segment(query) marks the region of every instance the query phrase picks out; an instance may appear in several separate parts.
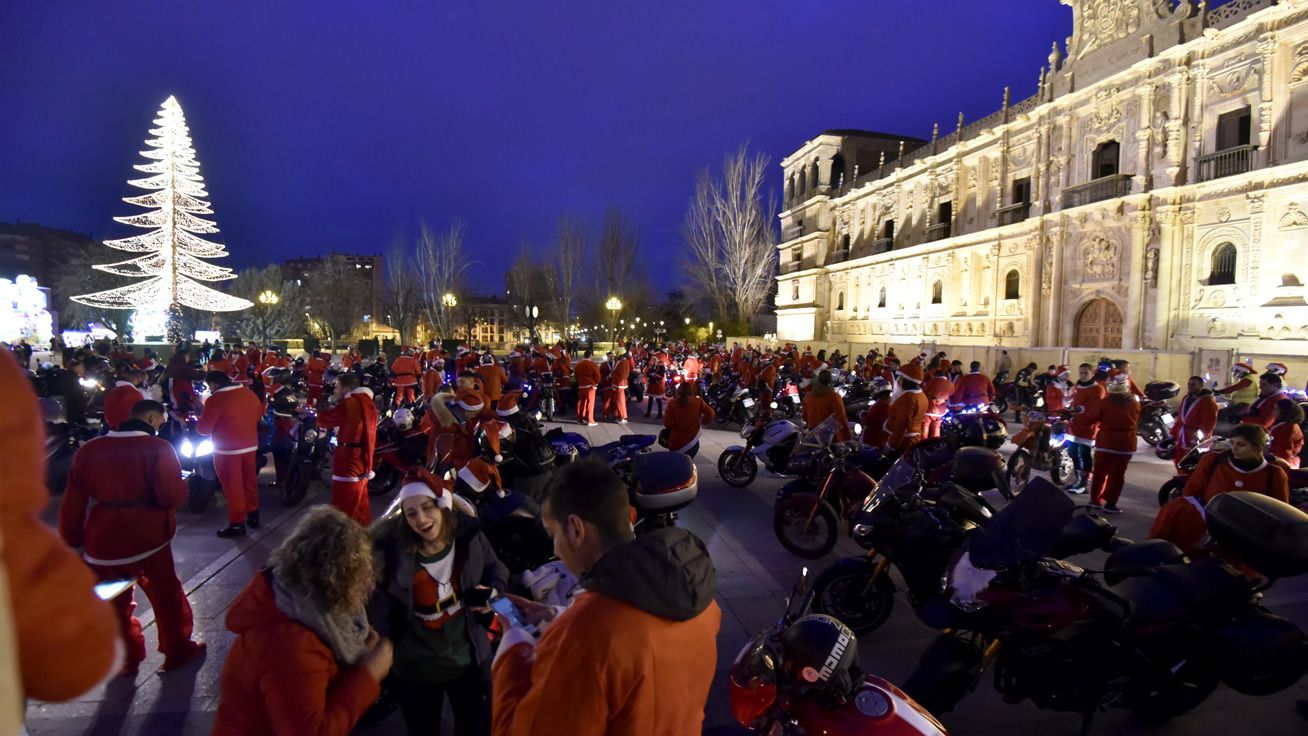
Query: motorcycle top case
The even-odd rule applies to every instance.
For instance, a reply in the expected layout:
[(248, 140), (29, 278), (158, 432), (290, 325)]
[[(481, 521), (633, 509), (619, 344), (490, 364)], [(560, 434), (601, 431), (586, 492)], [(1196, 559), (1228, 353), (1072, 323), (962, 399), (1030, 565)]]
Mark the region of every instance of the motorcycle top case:
[(1155, 381), (1147, 384), (1144, 391), (1145, 396), (1150, 400), (1157, 401), (1165, 401), (1176, 397), (1181, 392), (1181, 386), (1175, 382), (1163, 381)]
[(1259, 493), (1244, 491), (1222, 493), (1213, 498), (1206, 507), (1206, 520), (1210, 536), (1223, 550), (1231, 553), (1263, 574), (1272, 578), (1293, 576), (1308, 573), (1308, 515), (1294, 507)]

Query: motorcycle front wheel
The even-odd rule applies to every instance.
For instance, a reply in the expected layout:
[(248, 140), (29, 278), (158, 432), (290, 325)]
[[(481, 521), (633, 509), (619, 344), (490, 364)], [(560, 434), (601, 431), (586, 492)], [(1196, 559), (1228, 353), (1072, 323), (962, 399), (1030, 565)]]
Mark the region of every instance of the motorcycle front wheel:
[(978, 642), (952, 634), (943, 634), (937, 638), (923, 655), (916, 669), (904, 683), (903, 690), (919, 704), (934, 714), (949, 712), (969, 693), (975, 688), (980, 674), (979, 667), (983, 658), (983, 652)]
[(839, 524), (836, 512), (826, 501), (811, 493), (796, 493), (778, 502), (774, 512), (774, 532), (782, 545), (794, 555), (807, 559), (817, 559), (831, 552), (834, 548), (838, 538)]
[(755, 478), (758, 471), (757, 461), (753, 456), (746, 453), (742, 448), (738, 450), (727, 450), (720, 454), (717, 463), (718, 472), (723, 481), (732, 487), (738, 488), (748, 486)]
[(1129, 707), (1143, 718), (1153, 720), (1167, 720), (1192, 710), (1201, 704), (1217, 687), (1219, 678), (1214, 668), (1205, 662), (1188, 659), (1175, 672), (1171, 672), (1159, 682), (1133, 682), (1129, 685), (1126, 700)]
[(1150, 427), (1140, 433), (1141, 438), (1151, 447), (1155, 447), (1161, 442), (1166, 439), (1167, 434), (1159, 423), (1153, 423)]
[(1050, 473), (1052, 482), (1061, 489), (1066, 489), (1075, 477), (1075, 467), (1071, 457), (1065, 448), (1060, 447), (1051, 453), (1050, 466)]
[(836, 565), (822, 573), (814, 583), (814, 612), (830, 615), (844, 623), (858, 635), (866, 634), (879, 628), (889, 619), (895, 600), (895, 586), (885, 573), (875, 580), (870, 579), (874, 568), (866, 566), (856, 570), (842, 569)]
[(1001, 489), (1008, 500), (1012, 500), (1020, 494), (1029, 480), (1032, 468), (1032, 464), (1030, 452), (1024, 448), (1018, 448), (1009, 459), (1006, 473), (1007, 489)]
[(302, 462), (296, 462), (289, 468), (285, 482), (281, 489), (281, 500), (284, 506), (290, 507), (299, 504), (306, 496), (313, 474), (309, 464)]
[(198, 473), (193, 473), (187, 478), (188, 492), (188, 509), (194, 513), (202, 513), (208, 509), (212, 500), (218, 489), (219, 485), (216, 481), (211, 481), (204, 478)]
[(1172, 499), (1181, 497), (1185, 484), (1185, 480), (1176, 478), (1168, 480), (1159, 490), (1158, 495), (1158, 502), (1160, 507), (1167, 504)]
[(400, 473), (395, 467), (389, 464), (382, 464), (374, 473), (374, 477), (368, 480), (368, 496), (373, 497), (383, 495), (389, 492), (400, 479)]

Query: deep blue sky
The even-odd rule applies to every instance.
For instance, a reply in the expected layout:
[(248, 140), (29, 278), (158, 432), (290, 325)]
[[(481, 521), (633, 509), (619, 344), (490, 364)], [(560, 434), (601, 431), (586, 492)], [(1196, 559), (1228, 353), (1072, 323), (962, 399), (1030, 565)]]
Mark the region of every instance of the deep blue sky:
[[(559, 214), (572, 211), (597, 226), (606, 205), (618, 205), (637, 225), (656, 286), (675, 285), (681, 223), (697, 172), (746, 139), (778, 161), (822, 129), (864, 128), (929, 138), (932, 121), (951, 131), (961, 109), (971, 121), (998, 109), (1005, 84), (1016, 101), (1032, 94), (1051, 42), (1071, 33), (1071, 11), (1056, 0), (660, 0), (656, 2), (441, 0), (0, 1), (0, 221), (33, 221), (105, 237), (126, 234), (110, 217), (135, 211), (119, 201), (155, 110), (173, 92), (185, 108), (219, 222), (237, 268), (335, 249), (380, 253), (397, 233), (412, 237), (422, 217), (441, 228), (457, 217), (467, 222), (469, 243), (484, 263), (474, 271), (486, 292), (500, 288), (503, 269), (524, 240), (540, 246), (552, 239)], [(769, 183), (779, 190), (780, 168)]]

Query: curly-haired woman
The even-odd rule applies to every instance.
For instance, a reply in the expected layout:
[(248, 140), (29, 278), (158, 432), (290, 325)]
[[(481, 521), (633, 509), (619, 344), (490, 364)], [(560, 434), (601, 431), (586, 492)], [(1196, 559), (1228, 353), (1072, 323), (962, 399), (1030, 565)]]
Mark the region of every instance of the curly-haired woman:
[(271, 556), (269, 566), (259, 572), (233, 604), (226, 618), (227, 627), (237, 635), (222, 672), (222, 692), (213, 732), (217, 736), (348, 734), (379, 695), (381, 682), (391, 668), (392, 645), (368, 627), (365, 606), (373, 586), (371, 541), (365, 529), (333, 507), (319, 506), (310, 509)]
[(480, 736), (490, 733), (490, 642), (485, 624), (474, 613), (490, 613), (486, 603), (495, 591), (506, 591), (508, 570), (497, 557), (475, 519), (454, 509), (452, 493), (426, 471), (418, 469), (405, 478), (397, 497), (400, 512), (377, 521), (373, 528), (377, 585), (368, 608), (371, 621), (378, 631), (395, 644), (395, 663), (390, 682), (410, 734), (439, 735), (443, 702), (448, 694), (458, 735)]

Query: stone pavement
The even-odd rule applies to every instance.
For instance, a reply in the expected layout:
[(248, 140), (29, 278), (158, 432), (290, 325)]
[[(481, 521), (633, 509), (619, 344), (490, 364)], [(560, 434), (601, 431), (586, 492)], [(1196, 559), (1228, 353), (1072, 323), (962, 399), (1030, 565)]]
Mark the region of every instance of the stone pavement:
[[(235, 542), (214, 537), (226, 514), (220, 503), (202, 515), (178, 512), (179, 530), (174, 546), (180, 575), (195, 609), (197, 637), (209, 643), (207, 659), (178, 672), (160, 676), (161, 657), (153, 650), (134, 680), (119, 678), (70, 704), (28, 704), (28, 723), (31, 734), (208, 734), (217, 705), (222, 662), (234, 636), (222, 624), (226, 609), (293, 524), (303, 507), (282, 509), (274, 494), (264, 491), (264, 527), (251, 536)], [(747, 489), (732, 489), (718, 479), (715, 462), (723, 447), (740, 441), (734, 431), (705, 430), (698, 459), (700, 494), (697, 503), (682, 513), (680, 523), (706, 540), (718, 570), (718, 600), (725, 614), (718, 642), (718, 672), (706, 711), (706, 732), (740, 734), (730, 717), (725, 672), (748, 637), (776, 621), (783, 599), (806, 564), (815, 573), (836, 557), (861, 551), (844, 537), (829, 560), (809, 562), (793, 557), (780, 546), (772, 533), (772, 498), (784, 481), (762, 475)], [(1180, 736), (1220, 733), (1254, 733), (1272, 736), (1308, 733), (1308, 723), (1294, 713), (1295, 698), (1308, 698), (1307, 680), (1276, 696), (1261, 699), (1243, 696), (1222, 687), (1196, 711), (1163, 725), (1144, 723), (1125, 711), (1111, 711), (1095, 718), (1093, 734), (1166, 734)], [(974, 694), (943, 720), (952, 733), (985, 736), (1016, 733), (1077, 734), (1081, 725), (1077, 716), (1041, 711), (1030, 704), (1004, 705), (987, 678)], [(921, 623), (901, 600), (885, 627), (859, 641), (862, 669), (903, 683), (936, 633)], [(1129, 470), (1123, 515), (1115, 519), (1125, 536), (1142, 539), (1156, 509), (1155, 492), (1169, 475), (1171, 466), (1141, 452)], [(1308, 583), (1301, 579), (1281, 582), (1265, 596), (1269, 609), (1308, 628)], [(606, 423), (594, 428), (565, 427), (588, 434), (598, 444), (630, 432), (656, 432), (658, 427), (635, 419), (628, 428)], [(383, 735), (405, 732), (397, 714), (363, 733)], [(149, 650), (154, 646), (152, 618), (146, 599), (137, 595)], [(326, 487), (316, 483), (304, 504), (328, 502)], [(1090, 568), (1101, 561), (1102, 556), (1080, 560)], [(385, 504), (375, 504), (374, 513), (381, 513)]]

